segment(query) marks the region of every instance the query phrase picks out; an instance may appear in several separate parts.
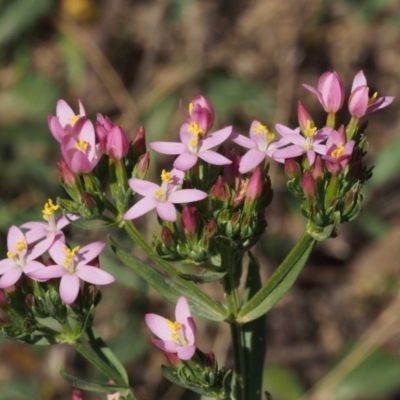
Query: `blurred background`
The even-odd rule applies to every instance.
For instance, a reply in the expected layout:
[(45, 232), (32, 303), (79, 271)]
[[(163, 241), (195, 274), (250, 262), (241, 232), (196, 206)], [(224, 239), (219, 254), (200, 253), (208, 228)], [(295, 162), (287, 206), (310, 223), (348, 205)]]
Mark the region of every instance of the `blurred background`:
[[(79, 98), (92, 118), (98, 112), (109, 116), (132, 136), (140, 124), (145, 124), (148, 140), (176, 140), (182, 118), (177, 106), (181, 97), (185, 105), (197, 94), (202, 93), (213, 102), (217, 115), (215, 129), (232, 123), (237, 131), (246, 134), (252, 120), (257, 119), (271, 128), (277, 122), (296, 127), (296, 100), (301, 99), (319, 125), (324, 123), (324, 113), (316, 97), (302, 88), (301, 82), (315, 86), (322, 71), (335, 70), (342, 76), (348, 94), (355, 73), (363, 69), (372, 92), (400, 97), (400, 2), (396, 0), (121, 0), (0, 0), (0, 259), (5, 257), (7, 232), (10, 225), (41, 219), (41, 209), (47, 199), (62, 195), (55, 164), (60, 158), (59, 146), (47, 129), (47, 111), (54, 113), (57, 100), (62, 97), (76, 110)], [(265, 374), (265, 389), (271, 392), (276, 400), (363, 400), (400, 400), (400, 211), (400, 148), (398, 100), (390, 107), (369, 116), (370, 163), (375, 167), (362, 215), (354, 223), (344, 226), (339, 237), (319, 244), (296, 284), (268, 316), (268, 350)], [(133, 386), (142, 400), (198, 399), (196, 395), (170, 385), (160, 374), (158, 366), (165, 361), (162, 352), (150, 346), (150, 333), (143, 323), (143, 313), (154, 312), (173, 317), (173, 305), (167, 304), (141, 280), (119, 264), (110, 252), (102, 257), (102, 266), (117, 276), (118, 283), (106, 288), (96, 316), (96, 324), (103, 337), (128, 368)], [(87, 377), (98, 375), (72, 350), (65, 346), (34, 347), (1, 339), (0, 344), (0, 400), (69, 400), (72, 390), (59, 376), (59, 367)], [(267, 212), (268, 230), (254, 252), (260, 259), (263, 279), (267, 279), (300, 235), (305, 224), (297, 201), (287, 194), (282, 166), (273, 164), (271, 174), (275, 196)], [(197, 318), (199, 346), (205, 352), (214, 351), (220, 366), (232, 366), (228, 327), (204, 322)], [(105, 232), (80, 232), (72, 227), (71, 236), (81, 244), (104, 238)], [(159, 232), (154, 214), (140, 220), (140, 229), (150, 239)], [(172, 159), (152, 153), (152, 175)], [(220, 291), (219, 284), (208, 284), (207, 290), (216, 297)]]

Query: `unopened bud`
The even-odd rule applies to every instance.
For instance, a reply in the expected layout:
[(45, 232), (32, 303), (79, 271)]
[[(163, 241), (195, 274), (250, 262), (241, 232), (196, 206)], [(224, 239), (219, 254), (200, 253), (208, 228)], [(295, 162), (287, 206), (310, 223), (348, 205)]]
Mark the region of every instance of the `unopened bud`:
[(126, 133), (123, 129), (116, 125), (109, 131), (107, 135), (105, 144), (106, 148), (106, 152), (109, 156), (111, 158), (118, 160), (120, 160), (126, 156), (128, 152), (129, 148), (129, 143), (128, 138)]
[(303, 132), (308, 128), (314, 128), (315, 126), (314, 122), (311, 116), (303, 104), (299, 101), (298, 100), (298, 105), (297, 110), (299, 125), (302, 132)]
[(179, 358), (176, 353), (170, 353), (165, 351), (164, 353), (167, 360), (169, 364), (170, 364), (173, 366), (178, 367), (184, 364), (182, 362)]
[(197, 229), (196, 212), (198, 215), (198, 211), (196, 207), (186, 205), (183, 207), (182, 214), (182, 224), (184, 232), (187, 236), (191, 238), (195, 237)]
[(316, 185), (313, 177), (310, 171), (308, 169), (304, 171), (304, 172), (302, 180), (302, 187), (304, 195), (310, 200), (314, 200), (316, 193)]
[(171, 246), (174, 244), (173, 235), (171, 231), (168, 227), (164, 226), (163, 225), (161, 232), (161, 239), (163, 243), (167, 246)]
[(145, 129), (144, 125), (140, 125), (130, 145), (131, 149), (131, 154), (134, 161), (135, 162), (143, 155), (146, 153), (146, 142)]
[(294, 158), (288, 158), (286, 159), (285, 160), (285, 168), (284, 170), (286, 175), (288, 179), (292, 179), (297, 178), (300, 174), (300, 168), (298, 164), (295, 160)]
[(132, 174), (132, 178), (143, 179), (147, 174), (148, 169), (150, 161), (150, 156), (149, 152), (145, 152), (144, 154), (140, 156), (136, 164), (133, 169)]
[(57, 167), (61, 175), (61, 177), (65, 184), (71, 187), (75, 187), (75, 185), (77, 177), (70, 169), (64, 160), (60, 160), (57, 164)]
[(324, 173), (322, 160), (320, 156), (318, 155), (317, 155), (313, 166), (312, 173), (314, 180), (318, 182), (320, 180), (324, 177)]

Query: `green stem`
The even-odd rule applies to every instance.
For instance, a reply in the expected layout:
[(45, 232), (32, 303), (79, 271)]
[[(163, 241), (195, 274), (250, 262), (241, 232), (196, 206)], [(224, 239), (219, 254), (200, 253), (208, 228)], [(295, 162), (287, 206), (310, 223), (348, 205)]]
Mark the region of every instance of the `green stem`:
[(207, 305), (214, 310), (219, 314), (225, 315), (226, 311), (224, 307), (220, 304), (215, 301), (200, 289), (192, 282), (186, 280), (181, 277), (179, 273), (175, 268), (175, 267), (165, 260), (157, 256), (154, 252), (152, 246), (149, 245), (141, 235), (131, 221), (125, 221), (124, 225), (125, 229), (134, 242), (135, 242), (148, 254), (151, 259), (155, 262), (166, 272), (178, 282), (192, 292), (195, 297), (199, 299), (203, 303)]

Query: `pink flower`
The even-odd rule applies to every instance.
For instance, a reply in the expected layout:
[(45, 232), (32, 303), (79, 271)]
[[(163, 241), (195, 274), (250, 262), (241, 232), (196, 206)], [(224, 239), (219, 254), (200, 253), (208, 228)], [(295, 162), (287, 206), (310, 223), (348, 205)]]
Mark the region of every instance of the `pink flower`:
[(351, 140), (344, 144), (343, 136), (337, 130), (333, 130), (329, 136), (326, 145), (326, 154), (322, 157), (326, 162), (327, 169), (334, 175), (336, 175), (344, 170), (351, 158), (353, 150), (355, 145), (355, 141)]
[(128, 220), (135, 219), (156, 208), (158, 214), (161, 219), (172, 222), (176, 221), (177, 216), (174, 203), (185, 203), (203, 200), (207, 197), (207, 193), (196, 189), (189, 189), (177, 190), (183, 180), (184, 172), (174, 168), (170, 173), (163, 170), (161, 176), (162, 182), (161, 186), (151, 182), (139, 179), (129, 179), (129, 185), (132, 190), (140, 194), (145, 197), (132, 206), (124, 215), (123, 219)]
[(120, 160), (126, 156), (129, 150), (129, 141), (128, 137), (126, 133), (123, 129), (116, 125), (108, 132), (106, 137), (105, 150), (109, 157), (116, 160)]
[(60, 99), (57, 103), (56, 110), (56, 116), (54, 116), (49, 112), (47, 118), (49, 128), (55, 139), (60, 143), (65, 135), (71, 134), (73, 128), (75, 124), (81, 117), (85, 117), (85, 111), (83, 105), (79, 100), (79, 114), (76, 115), (72, 109), (64, 100)]
[(369, 96), (369, 90), (365, 76), (362, 70), (361, 70), (355, 75), (352, 86), (351, 93), (348, 104), (350, 114), (355, 117), (360, 118), (367, 114), (390, 105), (394, 101), (394, 96), (390, 96), (382, 97), (377, 98), (377, 93), (370, 97)]
[(115, 125), (113, 123), (110, 119), (109, 117), (105, 116), (105, 117), (99, 113), (97, 115), (96, 127), (96, 131), (99, 142), (105, 144), (106, 140), (108, 134)]
[(214, 151), (208, 150), (220, 144), (230, 137), (232, 130), (231, 126), (222, 129), (203, 137), (196, 122), (192, 122), (191, 124), (185, 123), (181, 126), (180, 133), (181, 142), (150, 142), (149, 145), (153, 150), (163, 154), (179, 155), (174, 162), (173, 166), (181, 171), (185, 171), (191, 168), (195, 165), (199, 158), (213, 165), (223, 165), (230, 164), (231, 160)]
[(189, 308), (186, 298), (182, 295), (178, 300), (175, 311), (175, 323), (161, 316), (154, 314), (145, 314), (145, 322), (151, 331), (161, 339), (152, 339), (153, 344), (166, 352), (175, 354), (182, 360), (190, 360), (194, 355), (196, 348), (195, 344), (196, 327)]
[[(43, 217), (47, 222), (29, 222), (22, 225), (21, 228), (29, 230), (25, 234), (28, 244), (33, 243), (45, 237), (45, 240), (42, 244), (46, 250), (51, 247), (55, 240), (59, 240), (65, 243), (65, 237), (62, 229), (70, 223), (66, 216), (55, 217), (55, 212), (59, 207), (58, 205), (54, 205), (50, 198), (42, 211)], [(68, 213), (68, 218), (71, 220), (77, 220), (79, 217)], [(47, 242), (47, 245), (43, 244)]]
[(7, 241), (8, 250), (7, 254), (7, 258), (0, 261), (0, 273), (2, 276), (0, 279), (0, 288), (7, 288), (15, 284), (20, 278), (23, 273), (27, 274), (34, 270), (46, 268), (42, 263), (34, 260), (42, 255), (46, 250), (45, 246), (42, 245), (42, 242), (32, 248), (28, 248), (28, 242), (22, 231), (17, 226), (11, 226), (8, 232)]
[(258, 121), (254, 120), (251, 125), (249, 134), (250, 138), (244, 136), (236, 133), (232, 134), (231, 140), (241, 146), (250, 149), (240, 160), (239, 171), (242, 174), (246, 173), (259, 165), (267, 156), (271, 157), (272, 153), (277, 149), (289, 143), (286, 139), (275, 140), (275, 134), (270, 132), (267, 128)]
[(315, 94), (322, 105), (325, 111), (329, 113), (334, 113), (338, 111), (342, 106), (344, 101), (344, 86), (342, 81), (339, 75), (335, 72), (324, 72), (319, 79), (317, 89), (316, 89), (309, 85), (305, 84), (301, 85), (311, 92)]
[(214, 110), (212, 104), (203, 95), (198, 95), (193, 98), (189, 104), (189, 115), (185, 112), (182, 106), (182, 101), (180, 101), (180, 105), (181, 111), (184, 116), (186, 121), (189, 125), (193, 123), (193, 126), (196, 126), (200, 135), (204, 137), (212, 127), (214, 120)]
[(74, 173), (90, 173), (98, 163), (102, 154), (102, 143), (96, 144), (96, 137), (94, 128), (92, 122), (86, 119), (82, 124), (78, 123), (74, 125), (72, 133), (63, 137), (61, 144), (61, 151), (64, 159), (70, 169)]
[(45, 281), (55, 278), (61, 278), (60, 285), (60, 296), (63, 302), (69, 304), (73, 303), (78, 295), (80, 284), (80, 279), (92, 284), (99, 285), (111, 284), (115, 280), (113, 276), (97, 267), (92, 266), (88, 264), (99, 255), (105, 246), (105, 242), (95, 242), (81, 248), (78, 246), (72, 249), (68, 248), (62, 241), (56, 241), (49, 250), (49, 254), (56, 264), (48, 266), (39, 270), (35, 270), (27, 275), (34, 280)]
[(326, 149), (325, 145), (321, 144), (329, 135), (333, 129), (329, 127), (318, 130), (310, 126), (305, 129), (305, 137), (300, 134), (300, 127), (293, 130), (280, 124), (276, 124), (275, 126), (277, 130), (287, 142), (292, 144), (282, 149), (275, 151), (272, 156), (275, 160), (280, 161), (289, 158), (294, 158), (307, 153), (307, 155), (310, 166), (314, 164), (316, 153), (324, 155), (326, 153)]

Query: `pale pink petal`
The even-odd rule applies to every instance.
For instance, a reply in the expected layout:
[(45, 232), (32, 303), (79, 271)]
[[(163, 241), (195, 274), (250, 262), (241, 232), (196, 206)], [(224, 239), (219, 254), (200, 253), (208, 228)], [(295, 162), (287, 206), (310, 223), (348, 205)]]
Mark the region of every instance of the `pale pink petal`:
[[(44, 230), (46, 229), (40, 228), (42, 229), (33, 229), (25, 233), (25, 236), (28, 244), (34, 243), (35, 242), (47, 236), (48, 232), (48, 229)], [(47, 226), (49, 225), (45, 224), (47, 228), (49, 227)], [(21, 226), (22, 228), (24, 227), (22, 226)]]
[(183, 153), (177, 157), (173, 164), (174, 167), (182, 171), (185, 171), (193, 167), (196, 163), (198, 159), (198, 155), (189, 153)]
[(123, 219), (125, 220), (129, 220), (137, 218), (156, 208), (158, 201), (153, 197), (144, 197), (135, 204), (123, 215)]
[(69, 119), (74, 117), (76, 115), (75, 114), (71, 107), (62, 99), (61, 99), (57, 102), (56, 109), (56, 114), (60, 122), (61, 126), (66, 126), (64, 125), (70, 124)]
[(215, 165), (227, 165), (232, 163), (232, 161), (218, 153), (214, 151), (210, 150), (206, 150), (198, 153), (198, 157), (210, 164)]
[(303, 87), (307, 90), (316, 95), (318, 99), (322, 104), (323, 102), (323, 100), (321, 95), (318, 90), (317, 90), (311, 86), (307, 84), (302, 84)]
[(313, 146), (313, 150), (317, 153), (323, 155), (325, 155), (327, 151), (327, 149), (326, 145), (318, 144), (314, 144)]
[(74, 221), (80, 218), (80, 216), (78, 215), (72, 214), (68, 214), (65, 216), (61, 216), (56, 219), (56, 226), (57, 230), (61, 230), (62, 229), (70, 223), (70, 221)]
[(175, 206), (170, 202), (158, 202), (156, 208), (158, 216), (163, 220), (167, 221), (172, 222), (176, 221), (177, 218)]
[(80, 100), (78, 100), (79, 108), (79, 115), (81, 116), (85, 116), (86, 114), (85, 115), (85, 110), (83, 105)]
[(5, 273), (11, 269), (16, 267), (15, 261), (9, 258), (7, 258), (0, 261), (0, 275)]
[(50, 112), (47, 116), (48, 126), (50, 131), (55, 139), (60, 143), (61, 143), (62, 139), (66, 134), (57, 117), (53, 116)]
[(196, 346), (194, 345), (190, 346), (186, 346), (178, 348), (177, 353), (178, 358), (182, 360), (190, 360), (193, 356), (194, 355), (196, 350)]
[(37, 261), (30, 261), (22, 268), (23, 272), (28, 275), (31, 272), (39, 269), (46, 268), (45, 265)]
[(367, 114), (383, 108), (389, 105), (394, 101), (395, 97), (393, 96), (384, 96), (382, 102), (378, 101), (382, 98), (377, 99), (377, 100), (368, 106), (367, 110)]
[(39, 257), (47, 251), (54, 242), (55, 238), (55, 233), (52, 233), (47, 236), (44, 240), (36, 244), (31, 248), (28, 251), (26, 256), (26, 260), (29, 261), (33, 260)]
[(73, 303), (77, 297), (79, 292), (80, 284), (79, 277), (74, 274), (66, 274), (61, 278), (60, 285), (60, 296), (63, 302), (67, 304)]
[(294, 158), (299, 156), (305, 153), (305, 149), (299, 146), (295, 145), (291, 146), (289, 146), (283, 149), (278, 150), (273, 153), (273, 158), (275, 159), (279, 159)]
[(143, 196), (150, 197), (154, 196), (155, 192), (160, 189), (160, 186), (152, 182), (144, 180), (138, 179), (133, 178), (128, 180), (129, 185), (132, 190), (137, 193)]
[(178, 155), (186, 151), (186, 147), (183, 143), (175, 142), (149, 142), (149, 147), (158, 152), (162, 154)]
[(83, 280), (89, 283), (97, 285), (104, 285), (114, 283), (115, 279), (112, 275), (107, 272), (96, 267), (85, 265), (87, 266), (82, 266), (78, 268), (76, 274)]
[(75, 256), (75, 260), (77, 260), (76, 266), (79, 267), (86, 264), (91, 261), (101, 253), (105, 246), (105, 242), (101, 241), (97, 241), (89, 244), (79, 249)]
[(254, 142), (254, 141), (242, 135), (235, 132), (233, 132), (230, 138), (233, 142), (245, 148), (252, 149), (258, 148), (257, 147), (257, 146)]
[(162, 340), (165, 341), (172, 341), (172, 331), (168, 324), (168, 320), (160, 315), (149, 313), (145, 315), (145, 320), (146, 324), (153, 334), (154, 334)]
[(59, 265), (63, 265), (65, 261), (66, 254), (65, 249), (66, 249), (66, 245), (64, 242), (60, 241), (55, 241), (51, 247), (49, 249), (49, 253), (54, 262)]
[[(8, 250), (14, 252), (14, 253), (18, 253), (17, 248), (17, 243), (20, 241), (25, 241), (25, 237), (23, 233), (18, 227), (13, 225), (9, 229), (7, 239), (7, 244)], [(18, 252), (21, 254), (25, 254), (27, 250), (22, 250), (24, 251)]]
[(351, 91), (352, 93), (357, 87), (362, 86), (367, 86), (367, 81), (364, 74), (362, 70), (360, 70), (355, 76), (353, 80)]
[(27, 273), (28, 276), (32, 279), (42, 282), (55, 278), (59, 278), (67, 274), (68, 274), (66, 270), (63, 266), (59, 265), (51, 265), (53, 266), (48, 266), (44, 268), (38, 268)]
[(180, 130), (180, 138), (182, 143), (186, 146), (188, 146), (189, 143), (193, 136), (193, 134), (187, 130), (189, 129), (189, 123), (185, 123), (181, 125)]
[(316, 155), (315, 151), (311, 150), (308, 150), (306, 154), (307, 154), (308, 162), (309, 160), (309, 164), (311, 167), (314, 163), (316, 156)]
[(359, 86), (352, 92), (348, 101), (348, 108), (351, 115), (360, 118), (365, 115), (368, 105), (369, 97), (368, 92), (368, 88), (365, 86)]
[(200, 146), (199, 151), (203, 151), (219, 145), (227, 139), (229, 138), (232, 132), (232, 126), (229, 126), (208, 135), (203, 139), (202, 140)]
[(7, 288), (14, 285), (20, 278), (22, 274), (22, 269), (18, 268), (14, 268), (10, 269), (5, 273), (3, 275), (0, 279), (0, 289)]
[(32, 230), (46, 230), (47, 232), (48, 227), (48, 223), (46, 222), (27, 222), (20, 226), (20, 228)]
[(239, 173), (244, 174), (250, 171), (259, 165), (266, 157), (266, 153), (261, 151), (257, 149), (251, 149), (245, 154), (241, 157), (239, 165)]
[(152, 338), (151, 339), (152, 343), (160, 349), (169, 353), (177, 353), (178, 351), (181, 347), (179, 344), (173, 341), (165, 341)]
[(198, 201), (205, 199), (208, 195), (207, 193), (196, 189), (181, 189), (183, 190), (178, 190), (173, 193), (169, 196), (168, 201), (172, 203), (187, 203), (191, 202)]
[(180, 296), (177, 302), (175, 310), (175, 317), (176, 321), (182, 324), (186, 324), (187, 323), (187, 319), (191, 317), (191, 313), (187, 300), (184, 296)]

